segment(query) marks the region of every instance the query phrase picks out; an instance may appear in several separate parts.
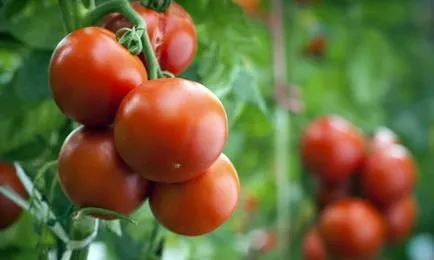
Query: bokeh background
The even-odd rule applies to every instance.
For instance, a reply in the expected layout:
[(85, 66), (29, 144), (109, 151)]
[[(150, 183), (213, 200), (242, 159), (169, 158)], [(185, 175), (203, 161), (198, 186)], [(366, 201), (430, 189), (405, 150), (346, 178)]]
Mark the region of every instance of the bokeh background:
[[(315, 0), (284, 1), (284, 55), (286, 83), (282, 87), (274, 76), (273, 54), (276, 50), (272, 42), (272, 32), (279, 22), (271, 7), (271, 1), (237, 0), (178, 0), (180, 4), (190, 13), (196, 23), (199, 37), (199, 50), (193, 66), (181, 76), (203, 83), (222, 98), (228, 114), (231, 128), (229, 141), (225, 151), (237, 168), (242, 185), (241, 200), (237, 211), (230, 221), (210, 235), (196, 238), (186, 238), (168, 232), (162, 259), (282, 259), (279, 241), (287, 242), (288, 259), (300, 259), (301, 241), (315, 214), (313, 196), (309, 183), (309, 175), (303, 170), (299, 159), (298, 144), (301, 131), (310, 120), (324, 114), (340, 114), (368, 133), (380, 126), (386, 126), (396, 132), (403, 144), (410, 149), (418, 164), (418, 182), (415, 193), (420, 208), (417, 225), (412, 234), (404, 243), (384, 248), (383, 259), (434, 260), (434, 192), (433, 186), (434, 150), (434, 0), (359, 1), (341, 0)], [(55, 159), (63, 139), (73, 127), (58, 110), (51, 99), (47, 78), (47, 66), (53, 49), (65, 33), (56, 0), (5, 0), (0, 10), (0, 159), (21, 161), (30, 175), (35, 176), (38, 168), (46, 161)], [(91, 249), (91, 259), (117, 259), (130, 260), (141, 259), (141, 253), (153, 222), (146, 204), (134, 217), (140, 220), (139, 226), (122, 223), (122, 236), (118, 236), (119, 230), (113, 226), (103, 227), (96, 242)], [(36, 259), (34, 250), (49, 251), (55, 240), (44, 227), (25, 214), (16, 225), (0, 233), (0, 259)], [(69, 203), (59, 190), (53, 200), (56, 210), (61, 213), (67, 210)], [(36, 182), (39, 187), (48, 187), (53, 175)], [(290, 229), (284, 241), (279, 229), (282, 225)], [(284, 99), (275, 99), (275, 90), (280, 87), (288, 92), (278, 95)], [(284, 109), (281, 105), (286, 101), (290, 102)]]

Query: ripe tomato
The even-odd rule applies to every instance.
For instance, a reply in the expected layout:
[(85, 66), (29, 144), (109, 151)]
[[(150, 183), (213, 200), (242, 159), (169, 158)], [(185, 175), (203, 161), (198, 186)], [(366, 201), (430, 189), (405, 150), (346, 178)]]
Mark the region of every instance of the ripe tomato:
[(117, 42), (113, 33), (103, 28), (89, 27), (72, 32), (64, 38), (55, 49), (50, 62), (49, 70), (50, 84), (54, 100), (65, 115), (85, 125), (96, 126), (111, 124), (118, 108), (124, 96), (131, 90), (147, 80), (147, 71), (138, 58), (132, 55), (121, 45)]
[(363, 191), (366, 196), (377, 204), (380, 205), (388, 205), (408, 195), (412, 190), (416, 180), (416, 169), (412, 157), (406, 148), (400, 145), (395, 144), (375, 150), (367, 159), (364, 169), (360, 177)]
[[(24, 187), (18, 177), (16, 171), (15, 166), (12, 164), (4, 162), (0, 162), (0, 186), (6, 185), (14, 191), (19, 195), (24, 198), (28, 197)], [(22, 212), (21, 208), (2, 194), (0, 194), (0, 230), (4, 229), (14, 224), (19, 218)]]
[(345, 181), (337, 183), (335, 183), (319, 182), (319, 189), (316, 197), (318, 205), (318, 207), (320, 211), (326, 207), (328, 205), (339, 200), (341, 200), (347, 197), (349, 197), (350, 193), (350, 186), (349, 182)]
[(277, 238), (275, 234), (273, 232), (262, 229), (258, 229), (253, 232), (252, 236), (251, 247), (252, 249), (259, 252), (263, 254), (267, 253), (274, 249), (277, 245)]
[(187, 181), (197, 176), (210, 166), (218, 158), (226, 143), (228, 134), (226, 113), (222, 104), (216, 96), (205, 87), (197, 83), (179, 78), (167, 78), (149, 81), (134, 90), (125, 97), (116, 116), (114, 127), (114, 137), (117, 150), (126, 163), (146, 178), (153, 181), (170, 183)]
[(326, 250), (322, 241), (316, 228), (311, 228), (305, 235), (303, 241), (303, 246), (302, 250), (304, 260), (326, 260), (327, 258)]
[(323, 116), (313, 121), (304, 131), (301, 138), (301, 155), (306, 167), (316, 174), (322, 179), (329, 182), (336, 182), (341, 181), (352, 174), (362, 162), (364, 154), (364, 149), (365, 145), (364, 138), (359, 130), (353, 126), (346, 120), (338, 116)]
[(385, 211), (386, 221), (388, 229), (388, 235), (389, 241), (396, 242), (402, 242), (410, 233), (415, 224), (417, 216), (417, 207), (415, 199), (411, 196), (409, 196), (395, 203), (388, 207)]
[(380, 127), (374, 132), (369, 144), (369, 148), (372, 152), (374, 150), (384, 148), (382, 147), (387, 146), (395, 144), (399, 144), (399, 142), (398, 138), (394, 132), (389, 129), (385, 127)]
[(326, 207), (321, 215), (318, 228), (324, 243), (331, 254), (341, 257), (347, 257), (352, 259), (356, 257), (366, 256), (370, 256), (376, 253), (385, 242), (386, 234), (385, 222), (381, 214), (375, 208), (365, 201), (357, 199), (348, 199), (339, 201)]
[(205, 234), (211, 232), (220, 226), (229, 219), (238, 205), (240, 185), (236, 170), (228, 158), (222, 153), (211, 167), (203, 171), (200, 176), (187, 182), (174, 184), (154, 183), (150, 199), (150, 207), (156, 219), (165, 227), (169, 230), (180, 235), (191, 236), (196, 236)]
[[(167, 10), (163, 13), (156, 12), (143, 6), (140, 2), (136, 1), (131, 4), (137, 13), (146, 21), (148, 34), (153, 48), (162, 69), (167, 70), (175, 74), (185, 71), (192, 62), (196, 54), (197, 48), (197, 34), (194, 22), (189, 14), (178, 4), (173, 2)], [(132, 25), (126, 18), (119, 14), (106, 22), (104, 26), (111, 31), (115, 32), (124, 27), (131, 27)], [(141, 54), (141, 59), (145, 62), (143, 54)]]
[[(131, 170), (120, 158), (117, 154), (113, 142), (113, 132), (111, 128), (104, 128), (94, 129), (81, 126), (73, 131), (66, 139), (61, 149), (58, 161), (58, 173), (61, 186), (67, 197), (78, 207), (97, 207), (106, 209), (117, 212), (124, 215), (128, 215), (140, 207), (147, 197), (149, 188), (149, 182)], [(96, 216), (105, 219), (113, 219), (113, 216), (103, 215)]]

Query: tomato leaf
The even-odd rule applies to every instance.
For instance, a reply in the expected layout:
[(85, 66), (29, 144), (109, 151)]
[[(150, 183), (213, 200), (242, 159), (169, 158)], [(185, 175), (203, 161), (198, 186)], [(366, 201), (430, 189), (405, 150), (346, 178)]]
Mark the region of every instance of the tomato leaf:
[(259, 90), (257, 83), (257, 80), (255, 76), (252, 72), (245, 68), (240, 68), (233, 71), (232, 78), (232, 90), (236, 97), (243, 101), (256, 105), (264, 114), (267, 114), (267, 109), (264, 98)]
[(15, 5), (21, 8), (13, 8), (14, 11), (19, 10), (19, 11), (5, 17), (4, 18), (9, 32), (16, 38), (34, 48), (41, 49), (52, 50), (62, 38), (66, 34), (58, 7), (57, 1), (37, 1), (39, 0), (26, 1), (24, 7), (21, 6), (23, 1), (10, 0), (7, 2), (15, 2), (13, 3), (21, 2), (21, 5), (16, 4)]
[(24, 101), (31, 103), (39, 103), (51, 96), (51, 93), (49, 89), (48, 76), (47, 70), (50, 60), (51, 56), (51, 52), (45, 51), (33, 51), (24, 59), (23, 64), (16, 73), (16, 76), (13, 82), (13, 87), (18, 97)]
[(46, 149), (47, 145), (46, 140), (40, 136), (35, 136), (34, 138), (27, 143), (24, 144), (7, 152), (2, 155), (0, 155), (0, 159), (2, 160), (9, 161), (25, 161), (33, 159), (37, 157)]
[(120, 220), (114, 220), (110, 221), (105, 221), (103, 222), (105, 226), (110, 231), (114, 234), (120, 237), (122, 234), (121, 224)]

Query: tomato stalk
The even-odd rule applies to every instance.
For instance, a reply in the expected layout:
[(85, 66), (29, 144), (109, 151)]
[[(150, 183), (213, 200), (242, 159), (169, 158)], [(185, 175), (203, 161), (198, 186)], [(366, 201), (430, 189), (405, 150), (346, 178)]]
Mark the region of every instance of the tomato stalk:
[(159, 64), (152, 47), (151, 42), (148, 35), (146, 22), (141, 16), (136, 13), (134, 9), (130, 6), (129, 2), (125, 0), (112, 0), (104, 3), (98, 6), (92, 10), (88, 11), (84, 18), (83, 23), (84, 26), (89, 26), (95, 24), (100, 20), (106, 15), (113, 12), (118, 12), (125, 16), (128, 20), (137, 26), (137, 30), (143, 31), (142, 37), (143, 52), (146, 58), (148, 69), (149, 79), (157, 79), (162, 73)]
[(158, 12), (163, 12), (167, 10), (170, 5), (172, 1), (170, 0), (140, 0), (141, 4), (145, 6)]
[(65, 28), (67, 32), (70, 32), (76, 29), (76, 19), (75, 15), (73, 11), (73, 6), (74, 4), (69, 0), (58, 0), (58, 2), (62, 17)]
[[(287, 163), (290, 157), (289, 144), (289, 133), (290, 119), (288, 111), (277, 102), (275, 113), (275, 148), (276, 172), (277, 214), (278, 247), (281, 259), (287, 259), (290, 251), (289, 241), (290, 225), (290, 199), (287, 192), (290, 184), (289, 175), (290, 165)], [(287, 78), (286, 71), (286, 60), (284, 36), (283, 13), (284, 4), (282, 0), (273, 0), (272, 5), (273, 13), (275, 14), (276, 22), (272, 28), (272, 41), (275, 88), (277, 89), (286, 85)]]

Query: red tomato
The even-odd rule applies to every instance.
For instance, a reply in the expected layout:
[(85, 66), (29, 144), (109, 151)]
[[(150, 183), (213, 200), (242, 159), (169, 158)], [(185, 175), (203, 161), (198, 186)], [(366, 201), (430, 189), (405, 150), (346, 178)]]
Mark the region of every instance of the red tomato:
[(327, 205), (342, 199), (349, 197), (350, 193), (350, 187), (349, 182), (345, 181), (344, 182), (336, 183), (332, 183), (320, 182), (319, 187), (319, 189), (316, 197), (317, 199), (318, 207), (320, 211), (326, 207)]
[(377, 204), (380, 205), (388, 205), (408, 195), (413, 189), (416, 179), (416, 169), (412, 157), (405, 147), (396, 144), (384, 147), (376, 150), (368, 157), (363, 171), (360, 177), (363, 191), (366, 196)]
[(376, 253), (384, 243), (386, 238), (386, 231), (384, 219), (381, 214), (371, 205), (364, 201), (356, 199), (346, 199), (327, 206), (321, 215), (318, 228), (324, 243), (331, 254), (341, 257), (346, 257), (350, 258), (370, 256)]
[(369, 147), (371, 151), (382, 148), (385, 146), (393, 145), (394, 144), (399, 144), (399, 142), (398, 138), (394, 132), (389, 129), (385, 127), (379, 127), (374, 133), (370, 141)]
[[(4, 162), (0, 162), (0, 186), (4, 185), (16, 192), (19, 195), (24, 198), (27, 198), (28, 196), (24, 187), (18, 177), (16, 171), (15, 166), (12, 164)], [(14, 224), (20, 218), (22, 211), (21, 207), (20, 207), (6, 197), (0, 193), (0, 231)]]
[(326, 260), (327, 258), (326, 250), (322, 241), (316, 228), (311, 228), (305, 235), (303, 242), (303, 260)]
[(301, 153), (305, 166), (322, 179), (329, 182), (337, 182), (342, 181), (352, 174), (359, 166), (363, 160), (365, 143), (364, 138), (359, 130), (353, 126), (346, 120), (338, 116), (323, 116), (315, 120), (305, 129), (301, 138)]
[(96, 27), (89, 27), (78, 30), (67, 35), (58, 45), (54, 51), (49, 68), (50, 86), (56, 103), (66, 116), (85, 125), (96, 126), (111, 124), (118, 108), (124, 96), (131, 90), (147, 80), (147, 71), (138, 58), (132, 55), (121, 45), (117, 42), (113, 33), (105, 29)]
[[(192, 62), (196, 54), (197, 46), (197, 34), (194, 22), (189, 14), (178, 4), (173, 2), (170, 6), (164, 13), (160, 13), (145, 7), (137, 1), (131, 4), (137, 13), (146, 21), (148, 33), (153, 48), (162, 69), (167, 70), (175, 74), (185, 71)], [(124, 27), (132, 27), (131, 23), (122, 15), (118, 15), (109, 20), (105, 24), (105, 28), (115, 32)], [(141, 54), (142, 61), (145, 61), (143, 54)]]
[(238, 204), (240, 187), (237, 173), (234, 167), (228, 158), (223, 153), (211, 167), (203, 171), (200, 176), (187, 182), (174, 184), (154, 183), (150, 199), (150, 205), (152, 212), (157, 220), (165, 227), (169, 230), (180, 235), (191, 236), (196, 236), (205, 234), (211, 232), (220, 226), (229, 219), (235, 210)]
[[(117, 212), (124, 215), (128, 215), (140, 207), (148, 196), (149, 182), (131, 170), (120, 158), (117, 154), (113, 142), (113, 132), (111, 128), (103, 128), (95, 129), (82, 126), (74, 130), (66, 139), (61, 149), (58, 161), (58, 172), (60, 184), (67, 197), (78, 207), (95, 207), (102, 208)], [(105, 219), (113, 219), (113, 216), (103, 215), (96, 216)]]
[(126, 163), (146, 178), (153, 181), (170, 183), (186, 181), (198, 176), (214, 162), (223, 150), (228, 134), (226, 113), (222, 104), (214, 94), (201, 84), (179, 78), (168, 78), (149, 81), (134, 90), (123, 100), (115, 120), (114, 128), (116, 148)]
[(277, 246), (277, 238), (275, 234), (273, 232), (262, 229), (258, 229), (253, 232), (251, 244), (251, 248), (263, 254), (267, 253), (272, 250)]
[(411, 196), (409, 196), (395, 203), (388, 207), (385, 211), (386, 221), (388, 229), (388, 233), (389, 241), (396, 242), (401, 242), (408, 237), (411, 231), (415, 224), (417, 217), (417, 207), (415, 199)]

